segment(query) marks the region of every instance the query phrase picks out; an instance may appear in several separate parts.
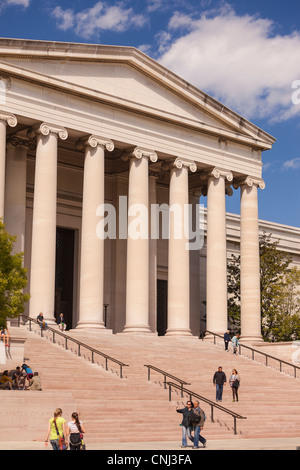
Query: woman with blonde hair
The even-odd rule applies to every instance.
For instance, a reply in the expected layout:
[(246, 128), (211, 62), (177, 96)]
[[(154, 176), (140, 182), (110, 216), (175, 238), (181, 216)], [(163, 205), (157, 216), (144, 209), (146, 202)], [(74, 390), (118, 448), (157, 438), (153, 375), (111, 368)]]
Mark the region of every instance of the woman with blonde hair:
[(52, 446), (53, 450), (67, 450), (63, 448), (64, 444), (65, 436), (67, 435), (66, 428), (66, 422), (64, 418), (62, 418), (62, 408), (57, 408), (54, 413), (54, 415), (49, 421), (48, 429), (45, 441), (45, 447), (49, 446), (48, 445), (48, 440), (50, 435), (50, 442)]
[(69, 440), (70, 450), (85, 450), (85, 446), (83, 442), (83, 434), (85, 433), (85, 429), (83, 425), (82, 421), (79, 420), (79, 417), (77, 412), (73, 412), (71, 416), (72, 420), (72, 421), (68, 422), (67, 427), (67, 433), (69, 437)]

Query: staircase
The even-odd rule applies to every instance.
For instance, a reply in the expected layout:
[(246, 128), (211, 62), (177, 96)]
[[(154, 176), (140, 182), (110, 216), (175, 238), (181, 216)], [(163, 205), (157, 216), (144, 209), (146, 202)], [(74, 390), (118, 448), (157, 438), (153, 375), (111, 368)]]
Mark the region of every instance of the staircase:
[(188, 397), (181, 398), (179, 391), (172, 391), (172, 402), (168, 402), (168, 391), (163, 388), (163, 376), (151, 370), (151, 381), (147, 381), (147, 369), (143, 364), (149, 364), (166, 371), (190, 383), (186, 388), (215, 401), (215, 389), (212, 383), (213, 374), (221, 364), (229, 380), (232, 369), (236, 368), (241, 378), (238, 403), (233, 403), (230, 386), (225, 385), (222, 406), (247, 417), (247, 420), (237, 420), (237, 436), (233, 432), (233, 417), (214, 409), (214, 424), (210, 420), (210, 407), (202, 402), (207, 418), (202, 434), (208, 439), (220, 439), (300, 436), (300, 422), (298, 414), (300, 402), (300, 381), (280, 372), (240, 356), (235, 356), (215, 345), (192, 338), (157, 337), (153, 335), (133, 336), (125, 334), (111, 335), (81, 330), (68, 333), (77, 339), (130, 365), (123, 370), (123, 380), (119, 376), (119, 368), (110, 362), (108, 372), (103, 365), (93, 364), (71, 350), (71, 342), (68, 350), (41, 337), (35, 331), (30, 332), (24, 327), (10, 329), (12, 336), (25, 336), (25, 360), (41, 377), (43, 391), (1, 391), (0, 417), (3, 431), (0, 436), (1, 441), (44, 440), (49, 420), (57, 406), (63, 409), (63, 416), (68, 422), (73, 411), (77, 411), (86, 428), (86, 442), (124, 442), (177, 441), (181, 443), (181, 415), (175, 412), (176, 405), (183, 406)]

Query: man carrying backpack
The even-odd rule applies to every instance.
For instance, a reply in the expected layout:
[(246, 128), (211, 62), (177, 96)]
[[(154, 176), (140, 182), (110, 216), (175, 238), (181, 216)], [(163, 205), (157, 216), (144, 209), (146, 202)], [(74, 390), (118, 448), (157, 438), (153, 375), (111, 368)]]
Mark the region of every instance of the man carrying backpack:
[(194, 414), (199, 415), (200, 419), (200, 421), (193, 424), (194, 430), (194, 436), (193, 449), (199, 448), (199, 441), (202, 443), (203, 447), (206, 447), (206, 439), (200, 434), (204, 427), (205, 415), (204, 411), (200, 408), (199, 403), (196, 399), (194, 402), (194, 411), (193, 409)]

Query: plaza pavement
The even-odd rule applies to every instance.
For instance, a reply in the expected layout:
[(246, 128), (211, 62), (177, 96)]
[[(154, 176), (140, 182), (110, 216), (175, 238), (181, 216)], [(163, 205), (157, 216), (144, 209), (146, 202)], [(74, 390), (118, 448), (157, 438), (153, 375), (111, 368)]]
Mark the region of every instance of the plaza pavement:
[[(107, 444), (95, 443), (88, 443), (87, 450), (99, 451), (103, 450), (108, 451), (155, 451), (170, 451), (193, 452), (203, 452), (206, 450), (290, 450), (300, 450), (300, 437), (286, 438), (281, 438), (240, 439), (209, 440), (206, 449), (193, 450), (191, 446), (188, 446), (187, 449), (181, 449), (180, 442), (146, 442), (132, 443), (124, 442)], [(0, 442), (0, 451), (13, 450), (52, 450), (50, 443), (46, 449), (44, 443), (39, 441), (29, 441), (27, 442)]]

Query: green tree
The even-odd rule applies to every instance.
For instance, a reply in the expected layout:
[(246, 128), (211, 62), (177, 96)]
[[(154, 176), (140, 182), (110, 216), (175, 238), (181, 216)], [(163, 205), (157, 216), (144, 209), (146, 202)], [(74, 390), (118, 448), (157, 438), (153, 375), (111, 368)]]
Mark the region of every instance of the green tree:
[(27, 270), (23, 266), (23, 253), (13, 253), (13, 248), (16, 237), (12, 236), (5, 230), (5, 226), (0, 218), (0, 327), (5, 329), (7, 318), (15, 318), (24, 312), (24, 305), (30, 298), (29, 294), (24, 294), (23, 291), (27, 283), (27, 278), (26, 274)]
[[(288, 254), (278, 249), (279, 241), (271, 241), (271, 235), (264, 232), (259, 238), (260, 264), (261, 309), (262, 325), (262, 335), (264, 340), (269, 341), (284, 341), (296, 339), (300, 337), (300, 271), (295, 268), (290, 269), (291, 258)], [(240, 330), (240, 256), (233, 255), (228, 264), (228, 304), (229, 326), (232, 331), (236, 332)]]

